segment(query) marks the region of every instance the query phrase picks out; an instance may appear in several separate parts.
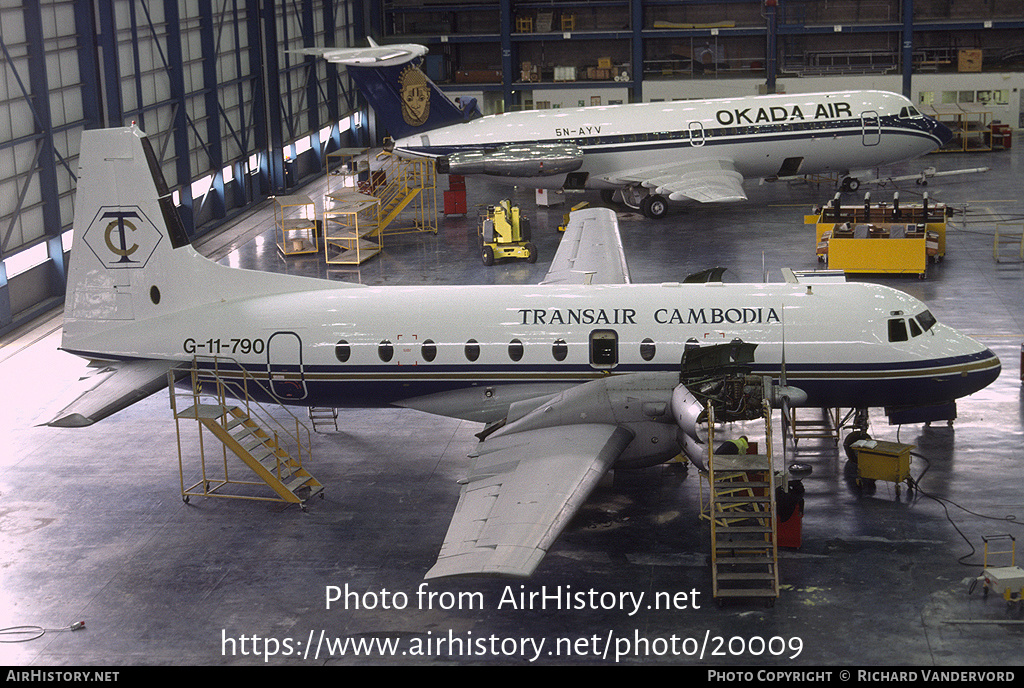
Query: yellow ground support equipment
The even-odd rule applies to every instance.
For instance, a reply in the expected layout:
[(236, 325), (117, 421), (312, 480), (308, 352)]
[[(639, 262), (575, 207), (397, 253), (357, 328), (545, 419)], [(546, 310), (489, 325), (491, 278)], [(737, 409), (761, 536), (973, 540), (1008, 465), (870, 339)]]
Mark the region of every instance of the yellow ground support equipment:
[[(972, 580), (969, 589), (969, 593), (973, 592), (979, 581), (983, 583), (983, 596), (987, 599), (990, 590), (1002, 596), (1006, 601), (1008, 605), (1016, 605), (1019, 611), (1024, 611), (1024, 570), (1015, 565), (1015, 538), (1009, 534), (983, 536), (984, 547), (983, 574), (977, 578)], [(996, 555), (1010, 554), (1010, 565), (1001, 567), (989, 567), (989, 554)], [(1009, 540), (1009, 550), (990, 550), (990, 543), (1002, 540)]]
[(895, 491), (897, 498), (900, 494), (900, 483), (906, 482), (911, 490), (914, 485), (910, 475), (911, 451), (914, 445), (866, 439), (855, 442), (850, 445), (856, 450), (858, 475), (856, 484), (861, 485), (862, 480), (879, 480), (895, 483)]
[(481, 253), (483, 264), (487, 266), (493, 265), (496, 260), (509, 258), (524, 259), (531, 263), (536, 262), (538, 256), (536, 246), (532, 243), (529, 220), (522, 215), (519, 208), (506, 199), (501, 201), (498, 205), (488, 207), (487, 216), (482, 219), (480, 230), (482, 245)]
[(841, 206), (838, 193), (832, 203), (816, 210), (814, 215), (805, 216), (805, 223), (816, 225), (816, 251), (819, 261), (826, 262), (829, 268), (842, 270), (848, 273), (875, 273), (916, 274), (923, 278), (926, 274), (928, 263), (939, 263), (945, 255), (947, 206), (930, 202), (925, 192), (922, 204), (900, 204), (898, 194), (894, 195), (892, 203), (871, 204), (870, 194), (866, 194), (863, 206)]
[(558, 228), (558, 232), (565, 232), (572, 212), (589, 207), (589, 202), (584, 201), (572, 206), (569, 212), (563, 215), (563, 222)]

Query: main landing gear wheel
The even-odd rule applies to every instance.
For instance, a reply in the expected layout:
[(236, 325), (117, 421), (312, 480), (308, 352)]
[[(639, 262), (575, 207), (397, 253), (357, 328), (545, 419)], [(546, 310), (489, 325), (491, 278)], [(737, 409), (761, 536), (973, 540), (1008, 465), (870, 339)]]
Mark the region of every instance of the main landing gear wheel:
[(852, 177), (847, 176), (843, 179), (841, 183), (841, 190), (849, 192), (856, 191), (859, 189), (860, 183), (859, 179)]
[(652, 194), (645, 197), (641, 203), (641, 210), (645, 216), (651, 219), (661, 219), (666, 216), (668, 209), (668, 201), (663, 197), (656, 194)]
[(856, 430), (847, 435), (844, 441), (844, 447), (848, 460), (855, 465), (857, 464), (857, 454), (856, 449), (851, 446), (854, 442), (862, 440), (869, 440), (870, 436), (866, 431), (860, 430)]

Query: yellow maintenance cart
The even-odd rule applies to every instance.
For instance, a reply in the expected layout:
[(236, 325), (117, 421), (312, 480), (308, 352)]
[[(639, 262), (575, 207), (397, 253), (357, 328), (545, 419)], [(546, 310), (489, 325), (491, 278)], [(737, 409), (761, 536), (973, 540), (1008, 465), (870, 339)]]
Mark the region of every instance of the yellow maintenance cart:
[[(1008, 606), (1016, 606), (1019, 614), (1024, 611), (1024, 570), (1016, 566), (1015, 557), (1015, 538), (1010, 534), (983, 536), (984, 546), (984, 558), (982, 575), (971, 581), (968, 592), (972, 594), (978, 582), (983, 582), (983, 597), (987, 598), (990, 590), (1003, 597)], [(1009, 566), (997, 567), (989, 565), (989, 555), (1010, 555)], [(990, 550), (990, 544), (994, 541), (1009, 541), (1009, 550)]]
[(949, 211), (946, 205), (930, 203), (926, 192), (920, 204), (900, 204), (898, 193), (894, 195), (892, 203), (871, 204), (870, 195), (866, 193), (863, 206), (841, 206), (839, 193), (831, 204), (815, 210), (815, 214), (805, 216), (805, 223), (816, 225), (816, 251), (819, 261), (827, 263), (828, 268), (842, 270), (847, 273), (874, 273), (915, 274), (923, 278), (926, 274), (928, 264), (941, 262), (945, 254), (946, 219)]
[(900, 494), (900, 483), (905, 482), (912, 491), (914, 484), (910, 475), (911, 451), (915, 445), (865, 439), (851, 443), (856, 452), (857, 460), (857, 485), (861, 486), (863, 480), (878, 480), (895, 483), (895, 491), (897, 498)]
[(536, 246), (532, 243), (529, 220), (521, 214), (519, 208), (506, 199), (501, 201), (498, 205), (488, 207), (487, 216), (482, 219), (480, 230), (482, 245), (481, 254), (484, 265), (488, 266), (493, 265), (496, 260), (509, 258), (524, 259), (531, 263), (536, 262), (538, 256)]

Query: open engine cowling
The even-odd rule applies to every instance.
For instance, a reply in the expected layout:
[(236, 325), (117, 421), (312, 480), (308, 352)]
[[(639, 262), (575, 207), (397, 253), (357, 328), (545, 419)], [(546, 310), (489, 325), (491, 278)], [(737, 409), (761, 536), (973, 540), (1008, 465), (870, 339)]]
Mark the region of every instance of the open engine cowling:
[(441, 173), (466, 175), (477, 174), (511, 177), (526, 177), (549, 176), (573, 172), (583, 165), (583, 150), (573, 144), (524, 144), (504, 146), (491, 150), (457, 152), (437, 160), (437, 171)]

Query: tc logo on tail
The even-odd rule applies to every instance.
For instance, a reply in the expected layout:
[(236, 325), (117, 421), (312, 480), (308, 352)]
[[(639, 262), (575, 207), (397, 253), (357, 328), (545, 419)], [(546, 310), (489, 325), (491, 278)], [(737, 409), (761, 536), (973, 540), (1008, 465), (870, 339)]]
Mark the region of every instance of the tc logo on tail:
[(138, 206), (102, 206), (85, 232), (83, 239), (102, 264), (109, 269), (131, 268), (137, 269), (144, 268), (162, 238), (162, 234), (146, 216)]

